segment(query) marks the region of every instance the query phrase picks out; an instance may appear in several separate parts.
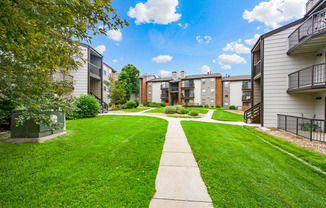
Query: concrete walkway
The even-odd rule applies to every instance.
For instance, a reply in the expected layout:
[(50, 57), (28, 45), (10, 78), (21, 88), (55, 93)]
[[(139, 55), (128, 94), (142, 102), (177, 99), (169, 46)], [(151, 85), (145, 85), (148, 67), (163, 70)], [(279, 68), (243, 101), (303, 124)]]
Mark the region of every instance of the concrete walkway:
[(174, 208), (204, 208), (213, 207), (212, 202), (205, 185), (201, 177), (199, 169), (191, 149), (181, 125), (179, 120), (170, 120), (169, 122), (168, 129), (161, 159), (156, 180), (156, 192), (150, 204), (149, 208), (165, 208), (169, 207)]

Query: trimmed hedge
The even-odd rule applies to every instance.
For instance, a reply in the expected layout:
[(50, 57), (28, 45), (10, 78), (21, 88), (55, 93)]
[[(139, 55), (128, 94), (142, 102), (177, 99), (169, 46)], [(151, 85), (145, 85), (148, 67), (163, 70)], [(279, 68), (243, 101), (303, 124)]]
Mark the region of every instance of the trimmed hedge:
[(193, 110), (189, 112), (188, 115), (193, 116), (198, 116), (199, 114), (199, 112), (197, 111), (193, 111)]
[(133, 100), (132, 101), (128, 101), (125, 105), (126, 109), (130, 109), (135, 108), (137, 107), (137, 103)]
[(82, 118), (94, 117), (98, 115), (99, 111), (101, 108), (99, 103), (97, 99), (92, 95), (82, 95), (76, 99), (76, 105), (79, 110), (77, 111), (75, 111), (71, 114), (66, 115), (66, 119), (69, 120), (73, 120), (77, 119)]
[[(203, 107), (203, 105), (192, 104), (188, 104), (187, 107)], [(185, 105), (181, 105), (184, 107), (185, 107)]]
[(140, 104), (138, 99), (133, 100), (136, 102), (136, 107), (135, 107), (136, 109), (139, 105)]
[(181, 109), (176, 112), (179, 114), (187, 114), (187, 110), (184, 108)]
[(236, 110), (236, 107), (233, 105), (232, 105), (228, 107), (230, 108), (228, 109), (232, 110)]
[(163, 102), (158, 105), (161, 107), (166, 107), (166, 103), (164, 102)]
[(149, 107), (150, 103), (150, 101), (149, 103), (148, 101), (144, 103), (145, 108), (146, 107)]
[(167, 114), (172, 114), (176, 113), (176, 108), (173, 106), (169, 106), (164, 108), (164, 113)]
[(221, 108), (221, 106), (220, 105), (216, 105), (216, 108)]

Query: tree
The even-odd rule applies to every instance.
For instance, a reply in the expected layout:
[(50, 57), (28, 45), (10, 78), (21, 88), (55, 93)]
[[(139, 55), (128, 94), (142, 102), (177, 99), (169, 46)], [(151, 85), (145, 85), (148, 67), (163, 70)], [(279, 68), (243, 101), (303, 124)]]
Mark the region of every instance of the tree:
[(126, 90), (126, 99), (129, 100), (131, 96), (131, 94), (138, 94), (139, 92), (139, 76), (140, 72), (134, 65), (130, 64), (127, 65), (122, 68), (122, 69), (117, 82), (117, 85), (119, 85)]
[(108, 78), (109, 81), (104, 81), (104, 84), (108, 87), (109, 93), (108, 92), (108, 97), (111, 101), (112, 104), (114, 104), (118, 102), (125, 102), (126, 98), (126, 92), (123, 85), (122, 87), (119, 83), (115, 84), (114, 80), (110, 75)]
[[(38, 123), (50, 124), (50, 118), (41, 113), (48, 109), (71, 111), (73, 106), (71, 106), (71, 98), (63, 98), (64, 94), (70, 91), (71, 84), (67, 81), (62, 81), (53, 79), (53, 75), (59, 70), (62, 74), (67, 75), (70, 70), (76, 70), (80, 63), (73, 58), (81, 58), (80, 47), (80, 40), (91, 43), (91, 35), (106, 34), (108, 30), (114, 29), (115, 30), (128, 24), (125, 20), (121, 20), (113, 8), (110, 0), (5, 0), (1, 0), (0, 5), (0, 45), (0, 100), (10, 99), (17, 106), (21, 106), (27, 109), (19, 119), (20, 123), (27, 119), (32, 119)], [(98, 24), (102, 25), (100, 28)]]

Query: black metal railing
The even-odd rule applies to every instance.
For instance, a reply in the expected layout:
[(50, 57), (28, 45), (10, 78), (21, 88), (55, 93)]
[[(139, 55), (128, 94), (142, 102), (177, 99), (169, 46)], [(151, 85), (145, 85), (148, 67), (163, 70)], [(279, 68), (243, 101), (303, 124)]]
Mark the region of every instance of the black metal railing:
[(168, 94), (161, 94), (161, 99), (168, 99)]
[(326, 85), (326, 66), (325, 68), (326, 63), (321, 63), (323, 64), (317, 64), (300, 70), (295, 72), (288, 75), (289, 77), (289, 85), (288, 90), (293, 90), (303, 88), (309, 88), (316, 87), (324, 85)]
[(259, 74), (261, 73), (261, 61), (258, 61), (254, 66), (253, 71), (254, 75), (253, 73), (254, 77)]
[(101, 68), (91, 63), (89, 63), (89, 68), (91, 73), (98, 76), (101, 76)]
[(287, 38), (289, 38), (289, 48), (291, 49), (305, 39), (305, 38), (318, 33), (325, 32), (326, 30), (326, 15), (325, 17), (326, 10), (322, 10), (313, 14)]
[(322, 0), (308, 0), (308, 2), (306, 4), (306, 12), (308, 12), (320, 1)]
[(243, 95), (242, 97), (242, 101), (250, 101), (251, 99), (251, 95)]
[(179, 91), (179, 87), (170, 87), (170, 92), (178, 92)]
[(194, 88), (194, 83), (192, 82), (187, 82), (189, 83), (185, 82), (182, 82), (182, 88)]
[(167, 84), (161, 84), (160, 88), (162, 89), (160, 90), (166, 89), (166, 91), (169, 87), (169, 85)]
[(261, 109), (261, 103), (259, 103), (257, 104), (244, 112), (244, 119), (247, 124), (248, 122), (248, 120), (257, 117), (257, 119), (260, 119)]
[(182, 95), (182, 98), (194, 98), (195, 97), (194, 93), (184, 93), (186, 94)]
[(101, 107), (100, 113), (101, 112), (102, 113), (106, 111), (107, 113), (109, 106), (109, 105), (102, 100), (93, 93), (91, 91), (90, 94), (94, 96), (98, 101)]
[(277, 124), (277, 128), (303, 137), (308, 139), (311, 141), (315, 141), (326, 142), (326, 134), (325, 123), (326, 121), (321, 119), (313, 119), (301, 117), (292, 116), (288, 115), (278, 114), (277, 116), (278, 120)]

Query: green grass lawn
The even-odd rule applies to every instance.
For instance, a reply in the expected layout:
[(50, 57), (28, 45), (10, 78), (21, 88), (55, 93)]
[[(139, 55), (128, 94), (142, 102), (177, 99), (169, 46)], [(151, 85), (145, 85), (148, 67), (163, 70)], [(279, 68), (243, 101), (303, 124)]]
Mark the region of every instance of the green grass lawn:
[(144, 111), (149, 109), (151, 108), (136, 108), (132, 109), (121, 109), (121, 111), (128, 112), (139, 112)]
[(168, 122), (162, 119), (147, 117), (119, 116), (102, 116), (94, 118), (67, 121), (67, 134), (42, 144), (12, 144), (0, 143), (0, 207), (148, 207), (149, 203), (155, 192), (155, 180), (159, 164)]
[[(296, 208), (303, 207), (326, 207), (326, 197), (325, 193), (326, 181), (326, 176), (310, 167), (302, 162), (266, 143), (259, 138), (253, 129), (250, 131), (244, 127), (230, 125), (206, 123), (191, 121), (181, 121), (187, 137), (199, 166), (204, 181), (213, 200), (214, 207), (292, 207)], [(320, 163), (326, 163), (325, 155), (315, 153), (315, 160), (320, 160)], [(306, 154), (310, 150), (305, 150), (297, 146), (296, 151)], [(291, 146), (295, 150), (295, 145)]]
[[(149, 111), (145, 112), (146, 113), (164, 113), (164, 108), (155, 108), (157, 109), (153, 109)], [(208, 110), (207, 109), (199, 108), (187, 108), (189, 109), (197, 111), (202, 114), (207, 114), (208, 112)]]
[(242, 121), (244, 120), (244, 116), (239, 114), (234, 113), (226, 111), (221, 109), (222, 110), (215, 110), (212, 116), (212, 119), (216, 120), (227, 121)]
[(180, 118), (202, 118), (199, 116), (177, 116), (173, 115), (169, 115), (166, 117)]

